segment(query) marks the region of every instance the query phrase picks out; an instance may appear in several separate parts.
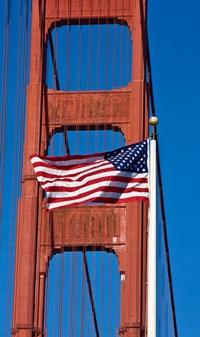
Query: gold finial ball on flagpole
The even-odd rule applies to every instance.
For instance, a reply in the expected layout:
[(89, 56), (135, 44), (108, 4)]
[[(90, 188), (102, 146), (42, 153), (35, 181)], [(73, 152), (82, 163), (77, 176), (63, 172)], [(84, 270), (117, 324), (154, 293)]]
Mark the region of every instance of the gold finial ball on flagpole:
[(158, 123), (158, 118), (155, 116), (153, 116), (149, 118), (149, 124), (153, 126), (156, 126)]

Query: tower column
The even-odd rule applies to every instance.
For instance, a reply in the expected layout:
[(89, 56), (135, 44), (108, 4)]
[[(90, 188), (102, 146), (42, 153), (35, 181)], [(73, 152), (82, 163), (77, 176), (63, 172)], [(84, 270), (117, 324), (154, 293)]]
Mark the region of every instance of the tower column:
[(32, 8), (31, 50), (30, 71), (30, 82), (27, 89), (26, 124), (26, 130), (24, 148), (24, 155), (22, 193), (18, 208), (17, 236), (15, 260), (14, 298), (13, 303), (12, 335), (18, 337), (32, 337), (34, 330), (33, 320), (34, 314), (35, 278), (36, 256), (38, 221), (38, 207), (40, 200), (38, 190), (38, 184), (33, 173), (29, 157), (33, 153), (39, 153), (40, 149), (40, 144), (41, 124), (40, 126), (42, 101), (41, 102), (42, 84), (42, 66), (43, 50), (41, 47), (43, 44), (43, 29), (40, 18), (39, 13), (42, 15), (44, 8), (44, 1), (33, 1)]

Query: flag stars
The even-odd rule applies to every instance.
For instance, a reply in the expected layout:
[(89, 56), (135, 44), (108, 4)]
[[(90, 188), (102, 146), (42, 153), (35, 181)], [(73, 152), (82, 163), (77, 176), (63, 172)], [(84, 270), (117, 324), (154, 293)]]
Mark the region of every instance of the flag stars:
[(123, 170), (128, 172), (132, 172), (139, 173), (147, 172), (147, 141), (138, 144), (130, 145), (120, 149), (106, 153), (105, 158), (106, 159), (112, 163), (115, 168), (119, 170)]

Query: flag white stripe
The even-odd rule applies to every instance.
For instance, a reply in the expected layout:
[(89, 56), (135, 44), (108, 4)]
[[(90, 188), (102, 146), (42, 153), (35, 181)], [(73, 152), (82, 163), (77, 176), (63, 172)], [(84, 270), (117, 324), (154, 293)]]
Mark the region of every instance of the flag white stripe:
[[(134, 181), (134, 178), (131, 179), (128, 183), (123, 181), (111, 181), (113, 180), (108, 181), (107, 176), (105, 178), (107, 179), (97, 182), (97, 180), (99, 177), (98, 175), (96, 180), (95, 178), (93, 183), (93, 179), (91, 179), (88, 181), (89, 180), (85, 179), (85, 183), (88, 186), (93, 184), (97, 184), (95, 185), (98, 186), (98, 183), (106, 184), (108, 184), (104, 186), (110, 185), (114, 186), (119, 184), (123, 187), (127, 187), (127, 183), (130, 187), (134, 187), (139, 186), (143, 188), (146, 188), (144, 187), (148, 186), (148, 182), (142, 182)], [(73, 183), (66, 181), (68, 182), (62, 181), (56, 181), (52, 183), (50, 182), (43, 185), (41, 186), (45, 189), (53, 187), (64, 187), (69, 188), (67, 187), (74, 188), (80, 188), (85, 184), (79, 182), (73, 182)], [(89, 182), (90, 181), (90, 184), (87, 184)]]
[[(59, 169), (42, 166), (38, 166), (34, 168), (36, 173), (44, 172), (49, 175), (56, 176), (70, 176), (73, 181), (73, 177), (72, 175), (80, 173), (79, 176), (75, 176), (79, 178), (80, 178), (84, 175), (97, 171), (104, 169), (105, 170), (109, 168), (113, 168), (113, 165), (107, 161), (104, 160), (104, 161), (99, 164), (94, 164), (90, 166), (85, 166), (69, 169), (65, 170), (63, 169), (61, 170)], [(44, 177), (44, 182), (45, 180), (46, 179), (48, 180), (52, 178), (46, 177), (48, 178)], [(42, 176), (42, 173), (41, 174), (40, 176)]]
[(53, 166), (59, 167), (60, 166), (67, 166), (65, 167), (71, 166), (75, 166), (81, 164), (85, 164), (93, 162), (102, 161), (100, 160), (104, 159), (104, 156), (100, 156), (76, 159), (67, 160), (63, 160), (55, 161), (48, 159), (43, 159), (39, 157), (36, 156), (31, 158), (31, 161), (33, 165), (37, 163), (41, 163), (45, 162), (45, 163), (50, 165)]
[[(68, 186), (78, 188), (78, 187), (88, 183), (92, 184), (92, 181), (95, 181), (99, 179), (105, 178), (105, 181), (108, 181), (108, 173), (110, 178), (117, 176), (113, 174), (113, 172), (103, 172), (101, 175), (97, 174), (96, 175), (84, 178), (82, 181), (65, 181), (64, 178), (51, 181), (47, 181), (47, 182), (42, 184), (43, 189), (46, 189), (52, 186), (61, 187), (61, 186), (68, 187)], [(128, 177), (120, 174), (120, 176), (118, 173), (117, 177), (127, 178), (130, 179), (133, 184), (143, 184), (137, 181), (134, 182), (134, 179), (138, 180), (139, 179), (148, 179), (148, 175), (142, 174), (143, 175), (138, 177), (138, 174), (136, 177), (132, 175), (132, 177)], [(112, 180), (112, 178), (108, 183), (110, 184)], [(119, 182), (122, 183), (126, 184), (126, 182), (121, 182), (123, 181)]]
[(67, 177), (57, 178), (44, 178), (43, 176), (39, 176), (37, 177), (40, 182), (45, 182), (42, 186), (44, 189), (48, 187), (52, 184), (59, 184), (56, 186), (61, 186), (68, 183), (73, 187), (81, 186), (82, 185), (101, 178), (109, 179), (109, 176), (112, 180), (112, 177), (118, 177), (119, 179), (122, 178), (135, 179), (133, 178), (140, 179), (146, 178), (148, 177), (147, 173), (141, 174), (137, 174), (124, 171), (108, 171), (110, 172), (105, 172), (97, 173), (91, 176), (86, 176), (83, 180), (79, 181), (80, 176), (74, 177), (72, 180), (70, 176), (69, 182), (64, 180), (69, 178)]
[[(100, 197), (103, 198), (121, 200), (126, 201), (126, 199), (129, 199), (134, 197), (138, 197), (138, 192), (131, 192), (120, 194), (122, 193), (106, 192), (96, 192), (81, 198), (77, 198), (74, 200), (64, 201), (51, 203), (47, 203), (47, 207), (48, 209), (52, 209), (64, 206), (71, 205), (75, 203), (83, 203), (88, 201), (89, 200), (93, 199), (93, 200)], [(149, 194), (148, 192), (140, 192), (140, 197), (144, 197), (148, 198)]]
[[(148, 184), (134, 183), (130, 183), (112, 182), (103, 181), (99, 183), (95, 183), (85, 187), (79, 189), (75, 191), (57, 191), (59, 192), (52, 191), (48, 191), (47, 194), (48, 197), (54, 197), (52, 198), (58, 197), (56, 198), (70, 197), (74, 197), (81, 194), (92, 191), (100, 187), (107, 187), (105, 186), (112, 187), (116, 187), (120, 189), (126, 188), (124, 189), (131, 188), (139, 188), (141, 189), (148, 188)], [(68, 184), (68, 187), (72, 187), (71, 184)]]

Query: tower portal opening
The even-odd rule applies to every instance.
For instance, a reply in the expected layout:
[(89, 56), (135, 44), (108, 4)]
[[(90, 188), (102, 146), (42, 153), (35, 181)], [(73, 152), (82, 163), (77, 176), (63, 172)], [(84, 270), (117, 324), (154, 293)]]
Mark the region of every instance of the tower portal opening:
[(104, 24), (106, 23), (96, 24), (88, 22), (78, 24), (64, 25), (60, 27), (56, 27), (49, 32), (47, 48), (47, 64), (46, 83), (49, 88), (70, 91), (99, 90), (108, 90), (125, 87), (131, 80), (132, 63), (131, 59), (132, 44), (130, 31), (127, 25), (117, 23)]

